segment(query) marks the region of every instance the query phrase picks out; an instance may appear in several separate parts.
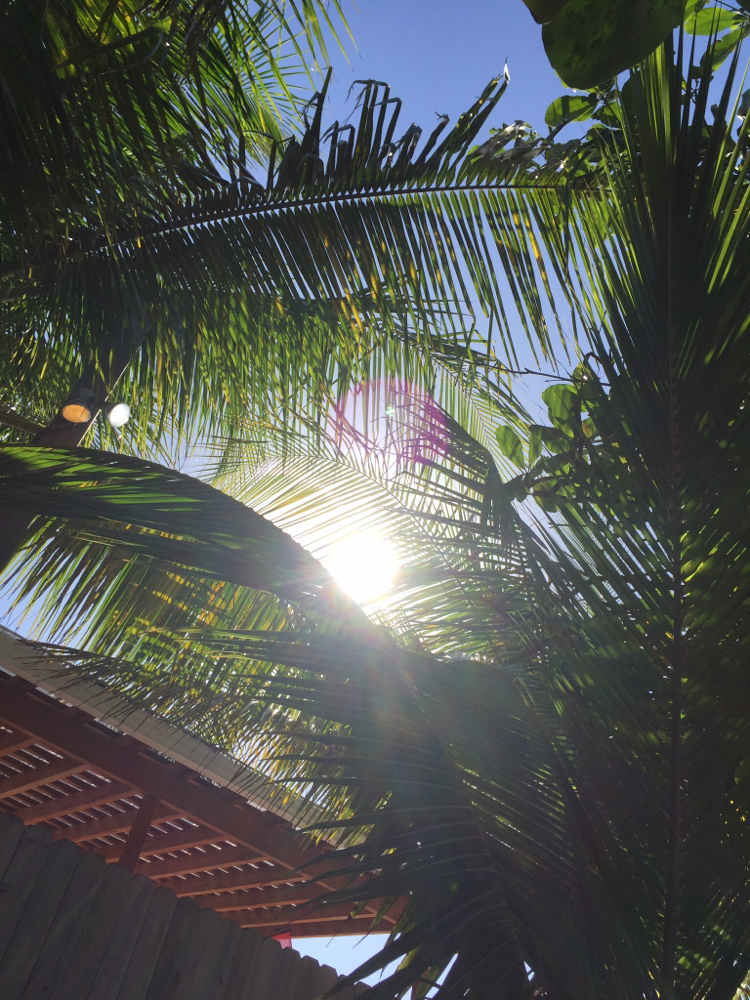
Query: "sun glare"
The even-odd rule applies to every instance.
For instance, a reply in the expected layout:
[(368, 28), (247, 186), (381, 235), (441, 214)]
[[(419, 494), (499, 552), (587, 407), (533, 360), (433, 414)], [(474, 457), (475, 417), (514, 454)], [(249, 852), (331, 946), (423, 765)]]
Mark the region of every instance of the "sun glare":
[(383, 596), (391, 585), (399, 567), (399, 562), (393, 546), (384, 538), (371, 534), (356, 534), (343, 539), (334, 546), (322, 561), (328, 570), (344, 590), (359, 604), (368, 604)]

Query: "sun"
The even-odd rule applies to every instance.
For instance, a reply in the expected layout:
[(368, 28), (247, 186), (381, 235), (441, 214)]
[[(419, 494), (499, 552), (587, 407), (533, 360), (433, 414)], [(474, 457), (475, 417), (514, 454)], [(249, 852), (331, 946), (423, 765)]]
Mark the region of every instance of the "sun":
[(336, 543), (322, 560), (326, 568), (346, 592), (358, 603), (363, 605), (371, 603), (381, 597), (388, 591), (399, 568), (399, 560), (393, 547), (387, 539), (379, 535), (359, 533), (351, 535)]

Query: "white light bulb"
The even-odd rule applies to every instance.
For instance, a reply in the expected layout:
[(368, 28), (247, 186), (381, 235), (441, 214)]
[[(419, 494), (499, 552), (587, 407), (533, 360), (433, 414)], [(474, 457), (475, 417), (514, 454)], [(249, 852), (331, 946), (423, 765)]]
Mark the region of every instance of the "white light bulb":
[(123, 426), (128, 422), (130, 415), (130, 408), (128, 404), (124, 402), (120, 402), (113, 405), (107, 414), (108, 421), (113, 428), (119, 428)]

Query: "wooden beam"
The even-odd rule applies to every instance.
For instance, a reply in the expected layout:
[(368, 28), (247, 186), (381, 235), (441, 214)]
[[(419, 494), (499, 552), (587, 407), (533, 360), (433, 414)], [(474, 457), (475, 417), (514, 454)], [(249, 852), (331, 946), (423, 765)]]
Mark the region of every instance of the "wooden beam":
[[(138, 808), (126, 809), (115, 814), (56, 828), (53, 832), (53, 840), (68, 839), (76, 843), (114, 835), (128, 831), (132, 824)], [(152, 822), (161, 822), (177, 818), (179, 814), (165, 805), (160, 805)], [(19, 818), (24, 818), (20, 811)]]
[[(335, 922), (316, 921), (297, 924), (293, 923), (274, 927), (254, 927), (263, 938), (274, 937), (281, 934), (291, 933), (293, 947), (295, 939), (310, 938), (327, 938), (355, 936), (360, 937), (369, 932), (369, 926), (366, 915), (354, 919)], [(370, 933), (379, 935), (390, 933), (390, 928), (379, 925)], [(373, 915), (369, 915), (370, 921)], [(253, 926), (251, 923), (245, 926)]]
[(139, 860), (142, 848), (159, 805), (158, 799), (150, 795), (145, 795), (142, 799), (119, 858), (119, 864), (133, 873)]
[(35, 738), (25, 733), (18, 731), (12, 732), (4, 732), (0, 734), (0, 754), (8, 754), (25, 748), (32, 745), (38, 741)]
[[(168, 854), (175, 851), (198, 847), (217, 842), (223, 835), (206, 826), (192, 826), (181, 830), (177, 830), (167, 833), (147, 836), (140, 852), (140, 859), (155, 855)], [(95, 850), (107, 859), (117, 858), (120, 845), (115, 844), (110, 846), (94, 847)]]
[(104, 784), (91, 787), (62, 796), (56, 797), (35, 805), (17, 809), (14, 813), (28, 825), (53, 819), (117, 800), (132, 795), (134, 791), (132, 786), (123, 782), (111, 781)]
[(290, 905), (300, 905), (310, 901), (323, 893), (325, 889), (317, 883), (302, 882), (295, 885), (269, 889), (262, 892), (227, 892), (216, 895), (200, 896), (196, 900), (201, 908), (208, 908), (221, 912), (233, 910), (250, 910), (283, 903)]
[[(119, 735), (92, 724), (89, 715), (42, 696), (31, 684), (16, 677), (7, 679), (0, 674), (0, 721), (6, 720), (10, 728), (23, 730), (60, 751), (90, 762), (88, 768), (157, 798), (197, 824), (208, 822), (222, 831), (222, 839), (238, 845), (236, 858), (227, 854), (221, 859), (201, 859), (196, 865), (194, 857), (185, 856), (154, 863), (140, 862), (136, 870), (154, 879), (250, 863), (266, 858), (282, 869), (291, 870), (305, 866), (305, 874), (330, 890), (350, 884), (334, 872), (349, 862), (332, 856), (330, 850), (293, 830), (290, 825), (272, 813), (252, 808), (237, 795), (202, 782), (197, 778), (185, 780), (187, 769), (147, 754), (137, 740)], [(369, 902), (366, 908), (372, 916), (372, 906)], [(281, 879), (280, 873), (267, 880)], [(188, 880), (202, 883), (203, 879)]]
[(286, 929), (307, 923), (335, 924), (347, 919), (366, 922), (362, 927), (369, 926), (373, 919), (373, 913), (360, 913), (350, 917), (353, 907), (350, 903), (325, 910), (288, 907), (269, 908), (268, 910), (249, 910), (223, 913), (225, 917), (236, 920), (243, 926), (250, 926), (258, 928), (279, 928), (273, 933), (281, 933)]
[[(252, 848), (255, 856), (267, 856), (282, 867), (293, 868), (319, 858), (321, 851), (309, 838), (303, 838), (271, 813), (248, 807), (236, 808), (212, 787), (184, 781), (184, 769), (178, 769), (135, 751), (131, 743), (123, 745), (116, 736), (84, 724), (88, 718), (83, 713), (27, 696), (35, 690), (28, 683), (3, 677), (0, 681), (1, 716), (10, 725), (38, 735), (50, 745), (96, 764), (94, 768), (117, 780), (131, 784), (147, 794), (151, 794), (198, 823), (209, 817), (232, 841)], [(240, 796), (232, 796), (238, 803)]]
[(309, 877), (301, 873), (289, 874), (288, 870), (274, 866), (261, 864), (258, 868), (232, 872), (228, 874), (210, 875), (197, 878), (180, 879), (174, 878), (160, 884), (169, 889), (179, 897), (189, 896), (196, 897), (228, 890), (237, 890), (254, 888), (259, 886), (303, 882), (308, 881)]
[(195, 872), (210, 871), (215, 869), (257, 862), (263, 859), (245, 847), (227, 847), (222, 850), (218, 850), (208, 847), (204, 850), (189, 854), (181, 854), (176, 857), (158, 861), (141, 861), (137, 867), (137, 872), (153, 879)]
[(76, 758), (65, 755), (61, 758), (57, 758), (47, 764), (36, 767), (25, 767), (22, 771), (6, 776), (0, 776), (0, 799), (32, 789), (37, 786), (90, 769), (90, 765)]

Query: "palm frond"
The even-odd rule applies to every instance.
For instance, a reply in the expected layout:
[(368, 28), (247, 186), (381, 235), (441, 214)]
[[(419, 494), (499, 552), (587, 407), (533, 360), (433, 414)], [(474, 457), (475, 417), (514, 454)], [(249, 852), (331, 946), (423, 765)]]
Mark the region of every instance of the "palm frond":
[(473, 317), (484, 313), (506, 353), (513, 357), (511, 327), (521, 321), (534, 350), (549, 353), (555, 302), (539, 250), (539, 226), (570, 198), (587, 197), (585, 181), (518, 162), (502, 147), (513, 140), (512, 129), (488, 151), (472, 144), (508, 84), (500, 75), (449, 131), (440, 125), (419, 153), (415, 127), (398, 137), (399, 102), (382, 83), (364, 82), (359, 126), (321, 126), (325, 88), (311, 103), (305, 134), (282, 145), (275, 139), (265, 180), (233, 148), (213, 149), (211, 163), (164, 170), (136, 196), (137, 204), (103, 227), (82, 223), (61, 248), (58, 241), (15, 242), (0, 281), (9, 293), (3, 308), (7, 355), (24, 389), (14, 396), (33, 397), (45, 382), (58, 388), (64, 374), (94, 359), (102, 369), (120, 331), (132, 347), (131, 398), (140, 446), (163, 427), (163, 414), (176, 415), (177, 426), (200, 420), (206, 428), (231, 430), (241, 418), (306, 412), (312, 420), (321, 419), (329, 391), (342, 393), (358, 381), (373, 377), (376, 363), (384, 374), (412, 377), (430, 386), (429, 351), (453, 360), (458, 370), (471, 358), (493, 363), (493, 347)]

